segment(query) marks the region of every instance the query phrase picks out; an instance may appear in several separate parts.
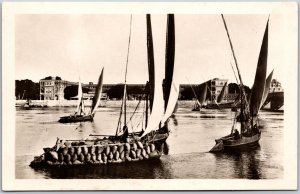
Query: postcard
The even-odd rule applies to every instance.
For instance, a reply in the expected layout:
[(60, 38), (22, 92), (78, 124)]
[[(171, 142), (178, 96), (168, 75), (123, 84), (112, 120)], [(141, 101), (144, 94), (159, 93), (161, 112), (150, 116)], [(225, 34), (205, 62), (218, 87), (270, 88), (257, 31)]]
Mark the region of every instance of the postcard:
[(2, 169), (3, 191), (51, 190), (297, 190), (298, 68), (298, 3), (290, 2), (256, 3), (252, 2), (221, 3), (189, 2), (146, 2), (142, 3), (116, 2), (66, 2), (62, 3), (46, 2), (3, 2), (2, 81)]

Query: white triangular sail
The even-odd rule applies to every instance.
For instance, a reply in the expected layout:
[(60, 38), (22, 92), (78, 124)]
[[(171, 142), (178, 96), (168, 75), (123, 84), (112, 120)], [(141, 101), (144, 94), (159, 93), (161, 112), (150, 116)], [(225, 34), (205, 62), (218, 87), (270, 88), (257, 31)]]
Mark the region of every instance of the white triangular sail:
[(221, 103), (224, 97), (226, 88), (227, 86), (227, 82), (226, 82), (223, 87), (218, 97), (217, 98), (217, 103)]
[(263, 95), (263, 98), (260, 105), (260, 109), (261, 109), (265, 102), (267, 98), (269, 93), (269, 89), (270, 87), (273, 74), (274, 69), (273, 71), (272, 69), (272, 71), (269, 75), (266, 81), (265, 87)]
[(252, 118), (257, 116), (260, 108), (261, 102), (263, 98), (263, 94), (265, 89), (266, 77), (267, 68), (268, 50), (268, 32), (269, 20), (268, 20), (265, 31), (263, 39), (259, 56), (257, 64), (256, 72), (253, 86), (251, 90), (249, 103), (250, 115)]
[(98, 81), (98, 83), (96, 89), (94, 98), (93, 99), (91, 111), (91, 114), (94, 114), (98, 106), (99, 106), (102, 92), (103, 81), (103, 77), (104, 69), (103, 67)]
[[(155, 91), (154, 89), (153, 105), (151, 114), (150, 114), (147, 127), (141, 137), (145, 136), (147, 134), (153, 130), (159, 129), (158, 128), (162, 117), (164, 113), (164, 102), (162, 94), (163, 94), (162, 84), (156, 84)], [(161, 83), (162, 83), (162, 79), (156, 79), (161, 81), (157, 81)], [(156, 72), (157, 70), (159, 68), (156, 68)], [(158, 75), (157, 73), (156, 75)]]
[(176, 105), (177, 103), (178, 98), (179, 94), (179, 84), (177, 84), (173, 81), (171, 88), (170, 94), (167, 107), (166, 111), (161, 121), (163, 123), (165, 123), (173, 113)]
[(81, 104), (83, 103), (81, 103), (83, 95), (81, 82), (79, 77), (78, 88), (78, 93), (77, 97), (78, 97), (77, 107), (75, 113), (78, 113), (80, 111), (81, 107)]
[[(169, 102), (171, 97), (171, 93), (173, 81), (172, 82), (173, 76), (174, 67), (175, 47), (175, 33), (174, 14), (168, 14), (167, 25), (166, 49), (165, 64), (165, 78), (163, 82), (162, 76), (158, 78), (159, 72), (159, 68), (155, 68), (155, 82), (156, 82), (154, 90), (153, 105), (151, 115), (150, 115), (147, 127), (141, 137), (145, 136), (145, 135), (154, 130), (159, 129), (161, 124), (163, 124), (161, 121), (168, 106), (172, 107), (173, 102)], [(163, 91), (162, 82), (164, 85), (164, 89)], [(173, 112), (174, 108), (171, 110)]]

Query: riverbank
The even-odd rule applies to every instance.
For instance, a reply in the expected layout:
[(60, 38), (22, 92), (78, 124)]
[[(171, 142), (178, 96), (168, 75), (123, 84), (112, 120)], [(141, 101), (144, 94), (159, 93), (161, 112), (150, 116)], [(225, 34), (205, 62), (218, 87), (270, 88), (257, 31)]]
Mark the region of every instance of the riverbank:
[[(78, 102), (77, 100), (31, 100), (29, 104), (35, 107), (76, 107)], [(26, 103), (27, 105), (27, 100), (16, 100), (15, 102), (15, 106), (17, 107), (24, 106)], [(86, 107), (90, 107), (92, 104), (92, 100), (85, 100), (84, 102)], [(105, 106), (107, 100), (103, 100), (105, 101), (101, 101), (99, 106)]]

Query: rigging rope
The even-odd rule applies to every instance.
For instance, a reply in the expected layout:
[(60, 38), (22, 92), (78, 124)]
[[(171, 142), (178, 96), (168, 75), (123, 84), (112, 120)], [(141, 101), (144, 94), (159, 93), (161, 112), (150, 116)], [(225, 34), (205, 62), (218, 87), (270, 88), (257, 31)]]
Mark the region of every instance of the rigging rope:
[[(211, 97), (211, 103), (212, 101), (212, 91), (210, 87), (207, 83), (207, 81), (203, 82), (205, 83), (210, 93)], [(219, 107), (217, 108), (220, 108), (218, 103), (217, 103), (216, 99), (214, 99), (214, 103)], [(201, 76), (203, 80), (205, 80), (202, 74)], [(208, 81), (213, 81), (211, 80), (210, 80)]]
[(195, 96), (198, 102), (198, 98), (192, 86), (187, 77), (185, 77), (187, 80)]
[(131, 36), (132, 17), (132, 13), (130, 16), (130, 24), (129, 37), (128, 42), (127, 55), (126, 62), (125, 75), (125, 79), (124, 90), (122, 104), (121, 108), (120, 115), (117, 128), (116, 135), (117, 135), (119, 130), (121, 130), (121, 120), (123, 109), (123, 103), (124, 105), (124, 123), (126, 126), (126, 99), (127, 93), (126, 91), (127, 87), (126, 89), (127, 77), (127, 73), (129, 57), (130, 46)]
[(247, 106), (246, 107), (247, 112), (249, 112), (248, 108), (248, 104), (245, 92), (243, 83), (242, 79), (238, 65), (237, 61), (233, 47), (230, 36), (228, 30), (225, 19), (224, 18), (223, 14), (221, 14), (221, 15), (223, 22), (227, 35), (227, 36), (229, 40), (230, 46), (232, 53), (235, 63), (238, 74), (240, 81), (240, 83), (241, 87), (240, 87), (242, 91), (242, 95), (243, 95), (245, 99), (244, 99), (246, 103)]
[(138, 108), (140, 104), (141, 100), (140, 99), (136, 107), (131, 116), (129, 120), (126, 124), (127, 125), (132, 119)]

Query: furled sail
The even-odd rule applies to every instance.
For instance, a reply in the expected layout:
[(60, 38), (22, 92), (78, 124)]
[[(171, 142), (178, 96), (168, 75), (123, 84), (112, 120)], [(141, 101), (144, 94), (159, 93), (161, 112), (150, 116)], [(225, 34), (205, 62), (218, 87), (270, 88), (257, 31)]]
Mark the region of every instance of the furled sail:
[(269, 89), (270, 87), (273, 74), (274, 69), (269, 75), (267, 78), (265, 85), (264, 91), (263, 98), (261, 102), (260, 107), (261, 108), (265, 102), (269, 93)]
[(168, 105), (164, 115), (161, 121), (163, 123), (165, 123), (168, 119), (173, 113), (175, 109), (177, 102), (179, 94), (179, 84), (177, 84), (173, 81), (171, 88), (169, 99), (168, 101)]
[(225, 90), (227, 86), (227, 82), (226, 82), (223, 87), (217, 99), (217, 103), (221, 103), (221, 102), (223, 99), (225, 94)]
[(165, 63), (165, 78), (163, 83), (163, 87), (165, 104), (164, 108), (166, 109), (167, 107), (170, 94), (171, 87), (173, 76), (174, 67), (175, 53), (175, 29), (174, 14), (168, 14), (167, 23), (167, 31), (166, 44)]
[(83, 94), (82, 89), (82, 87), (81, 82), (79, 77), (78, 88), (78, 93), (77, 97), (78, 97), (77, 107), (75, 112), (76, 113), (74, 114), (79, 113), (80, 109), (81, 109), (82, 101)]
[(199, 90), (198, 100), (201, 106), (203, 105), (206, 99), (207, 95), (207, 88), (208, 90), (207, 85), (207, 83), (205, 83), (207, 82), (203, 83), (198, 86)]
[(268, 50), (268, 28), (269, 22), (268, 20), (264, 35), (260, 52), (255, 77), (254, 84), (251, 90), (249, 108), (251, 117), (257, 116), (260, 106), (262, 100), (265, 87), (266, 79), (267, 62)]
[(91, 114), (94, 114), (96, 110), (100, 103), (101, 93), (102, 93), (103, 79), (104, 68), (103, 67), (100, 75), (100, 76), (98, 80), (98, 83), (96, 89), (95, 94), (93, 98), (91, 110)]
[(153, 44), (152, 31), (151, 22), (151, 18), (150, 14), (148, 14), (146, 15), (147, 25), (147, 46), (148, 64), (149, 83), (148, 88), (149, 86), (149, 95), (148, 95), (150, 103), (150, 112), (151, 114), (153, 104), (153, 100), (155, 84), (154, 63), (154, 57)]

